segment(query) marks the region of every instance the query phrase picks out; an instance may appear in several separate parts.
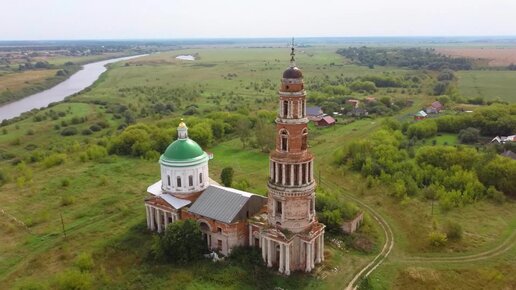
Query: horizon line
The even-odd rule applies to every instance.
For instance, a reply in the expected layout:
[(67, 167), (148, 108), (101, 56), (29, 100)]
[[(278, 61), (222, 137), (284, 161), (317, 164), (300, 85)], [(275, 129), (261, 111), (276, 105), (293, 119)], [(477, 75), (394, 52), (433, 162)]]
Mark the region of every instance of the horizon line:
[[(54, 39), (50, 38), (46, 39), (0, 39), (0, 42), (33, 42), (56, 41), (153, 41), (160, 40), (158, 41), (174, 40), (178, 41), (183, 40), (272, 40), (291, 39), (293, 36), (270, 36), (272, 37), (263, 36), (251, 37), (239, 36), (233, 37), (193, 37), (161, 38), (162, 37), (154, 38), (80, 38), (58, 39)], [(485, 38), (498, 39), (503, 38), (516, 39), (516, 34), (514, 35), (377, 35), (367, 36), (363, 35), (359, 36), (295, 36), (296, 39), (350, 39), (354, 38), (358, 39), (379, 38), (456, 38)]]

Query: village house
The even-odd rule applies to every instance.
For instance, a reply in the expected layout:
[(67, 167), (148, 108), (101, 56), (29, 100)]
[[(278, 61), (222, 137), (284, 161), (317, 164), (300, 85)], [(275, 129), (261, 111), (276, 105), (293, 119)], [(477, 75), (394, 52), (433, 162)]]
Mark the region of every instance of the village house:
[(516, 142), (516, 135), (512, 135), (510, 136), (497, 136), (490, 141), (490, 143), (495, 143), (504, 144), (508, 142)]
[(444, 107), (439, 101), (435, 101), (428, 107), (425, 110), (427, 114), (435, 114), (440, 113), (440, 111), (444, 109)]
[(515, 153), (510, 150), (505, 150), (504, 152), (500, 154), (501, 156), (513, 159), (514, 160), (516, 160), (516, 153)]
[(414, 120), (422, 120), (426, 118), (427, 117), (427, 113), (425, 111), (421, 110), (419, 112), (414, 115)]
[(324, 113), (321, 107), (316, 106), (306, 107), (306, 112), (308, 120), (313, 121), (317, 121), (321, 119), (324, 115)]
[(315, 122), (315, 124), (319, 127), (326, 127), (335, 125), (336, 121), (333, 117), (327, 115), (327, 116), (322, 117), (320, 120)]
[(353, 106), (353, 108), (358, 108), (358, 106), (360, 102), (359, 100), (354, 99), (350, 99), (346, 101), (346, 104), (349, 104)]
[(368, 111), (364, 109), (360, 108), (352, 108), (354, 109), (346, 114), (347, 116), (358, 117), (363, 117), (368, 116)]

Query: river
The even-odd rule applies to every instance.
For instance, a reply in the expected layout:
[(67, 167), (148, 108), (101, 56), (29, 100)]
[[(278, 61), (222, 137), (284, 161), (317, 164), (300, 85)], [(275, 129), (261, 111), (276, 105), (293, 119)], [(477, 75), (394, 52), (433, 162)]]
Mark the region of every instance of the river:
[(54, 102), (58, 102), (63, 100), (67, 97), (81, 91), (94, 83), (98, 79), (101, 74), (107, 70), (106, 65), (111, 63), (140, 57), (146, 55), (138, 55), (134, 56), (122, 57), (87, 64), (79, 71), (75, 73), (66, 80), (49, 89), (26, 97), (20, 100), (5, 104), (0, 106), (0, 121), (13, 118), (33, 109), (45, 107)]

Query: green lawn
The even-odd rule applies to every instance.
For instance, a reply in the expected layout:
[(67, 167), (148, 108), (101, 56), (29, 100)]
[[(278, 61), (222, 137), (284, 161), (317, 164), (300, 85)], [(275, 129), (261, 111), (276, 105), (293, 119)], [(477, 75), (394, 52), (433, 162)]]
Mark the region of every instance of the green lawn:
[(470, 98), (475, 97), (482, 97), (487, 100), (493, 100), (499, 98), (504, 101), (515, 102), (516, 100), (516, 71), (497, 71), (487, 70), (477, 71), (461, 71), (457, 73), (459, 79), (458, 83), (460, 92), (463, 96)]

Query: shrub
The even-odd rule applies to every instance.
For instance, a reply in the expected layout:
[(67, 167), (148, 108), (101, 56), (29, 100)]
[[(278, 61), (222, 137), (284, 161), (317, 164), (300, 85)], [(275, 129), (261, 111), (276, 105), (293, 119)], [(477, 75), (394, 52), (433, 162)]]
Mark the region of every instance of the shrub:
[(8, 180), (7, 172), (6, 174), (4, 171), (0, 170), (0, 186), (7, 182)]
[(450, 239), (451, 240), (460, 240), (462, 237), (463, 231), (461, 225), (456, 222), (450, 221), (446, 224), (445, 229), (446, 233), (446, 237)]
[(98, 126), (100, 125), (94, 124), (90, 126), (89, 129), (93, 132), (97, 132), (103, 129), (101, 128), (103, 127)]
[(66, 158), (66, 154), (60, 153), (55, 153), (51, 155), (50, 155), (43, 160), (42, 162), (45, 167), (48, 168), (59, 165), (65, 162)]
[(70, 180), (68, 178), (64, 178), (66, 179), (61, 180), (61, 186), (64, 187), (68, 187), (70, 184)]
[(229, 187), (230, 187), (233, 181), (233, 179), (234, 171), (232, 167), (226, 167), (222, 169), (220, 177), (222, 182), (224, 186)]
[(496, 190), (497, 189), (493, 186), (489, 186), (489, 187), (487, 190), (487, 196), (492, 199), (497, 203), (501, 204), (505, 202), (506, 198), (503, 192)]
[(87, 272), (82, 272), (78, 270), (68, 270), (59, 274), (58, 274), (55, 281), (55, 285), (57, 289), (70, 290), (81, 290), (92, 289), (93, 279), (93, 275)]
[(441, 247), (445, 245), (447, 241), (447, 237), (445, 233), (440, 232), (436, 231), (432, 231), (429, 235), (429, 241), (432, 246), (437, 247)]
[(61, 206), (67, 206), (73, 204), (75, 202), (75, 198), (73, 196), (69, 195), (66, 195), (62, 196), (60, 203)]
[(61, 131), (61, 135), (64, 136), (70, 136), (75, 135), (79, 132), (78, 131), (75, 127), (68, 127), (66, 128)]
[(74, 262), (74, 266), (75, 266), (82, 272), (86, 271), (90, 271), (94, 266), (94, 262), (92, 257), (91, 254), (85, 253), (80, 253), (76, 258)]
[(202, 254), (206, 251), (206, 244), (202, 238), (202, 233), (199, 224), (193, 220), (188, 219), (183, 221), (179, 221), (171, 224), (167, 227), (164, 234), (154, 239), (151, 251), (157, 260), (176, 261), (180, 263), (190, 262), (202, 258)]
[(91, 135), (93, 133), (90, 129), (86, 128), (87, 129), (83, 129), (81, 132), (82, 135)]
[(477, 142), (480, 136), (480, 130), (472, 127), (468, 127), (468, 128), (460, 130), (458, 134), (458, 137), (461, 143), (469, 143), (469, 144)]
[(107, 149), (104, 147), (97, 145), (90, 145), (86, 151), (87, 158), (90, 160), (98, 160), (107, 156), (108, 154)]

